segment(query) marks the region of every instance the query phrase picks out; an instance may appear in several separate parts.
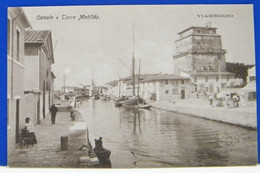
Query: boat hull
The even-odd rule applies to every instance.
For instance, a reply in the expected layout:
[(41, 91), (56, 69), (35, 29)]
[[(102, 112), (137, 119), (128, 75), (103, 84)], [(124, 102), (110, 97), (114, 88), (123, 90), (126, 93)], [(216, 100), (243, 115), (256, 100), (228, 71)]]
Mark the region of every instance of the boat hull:
[(138, 108), (143, 109), (150, 109), (151, 107), (151, 105), (138, 105)]

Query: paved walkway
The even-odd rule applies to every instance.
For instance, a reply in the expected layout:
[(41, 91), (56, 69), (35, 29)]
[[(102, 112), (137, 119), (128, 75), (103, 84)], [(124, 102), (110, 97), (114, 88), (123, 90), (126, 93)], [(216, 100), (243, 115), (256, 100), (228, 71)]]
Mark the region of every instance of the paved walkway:
[(217, 102), (216, 99), (213, 103), (213, 106), (211, 106), (208, 99), (178, 99), (180, 100), (175, 100), (170, 103), (168, 100), (166, 100), (155, 102), (151, 102), (151, 104), (158, 106), (159, 106), (163, 105), (168, 107), (168, 106), (172, 107), (177, 106), (190, 107), (194, 107), (205, 108), (214, 110), (215, 109), (221, 109), (230, 111), (241, 112), (256, 113), (256, 104), (257, 103), (253, 104), (253, 101), (250, 106), (241, 106), (234, 108), (235, 107), (230, 107), (226, 105), (226, 101), (223, 101), (223, 103), (224, 107), (217, 107), (215, 106)]
[[(86, 124), (84, 120), (78, 112), (76, 114), (76, 121), (71, 121), (69, 112), (58, 112), (56, 118), (56, 124), (52, 125), (49, 114), (43, 121), (41, 125), (35, 125), (35, 132), (38, 142), (38, 143), (34, 145), (29, 147), (25, 146), (16, 149), (8, 156), (9, 166), (12, 167), (46, 167), (44, 168), (53, 167), (69, 167), (73, 168), (78, 167), (78, 157), (86, 154), (85, 151), (77, 150), (82, 144), (86, 144)], [(69, 140), (69, 145), (67, 151), (61, 151), (60, 146), (60, 137), (64, 135), (68, 136)]]
[[(206, 99), (186, 99), (182, 100), (176, 100), (170, 103), (168, 100), (153, 102), (148, 103), (151, 104), (154, 108), (181, 113), (195, 116), (208, 119), (224, 122), (236, 125), (248, 127), (252, 128), (256, 128), (257, 121), (256, 118), (256, 105), (252, 104), (249, 106), (244, 107), (240, 106), (241, 107), (232, 108), (227, 106), (225, 101), (223, 102), (224, 106), (225, 107), (220, 107), (212, 106), (210, 105), (208, 100)], [(216, 102), (214, 102), (215, 106)]]

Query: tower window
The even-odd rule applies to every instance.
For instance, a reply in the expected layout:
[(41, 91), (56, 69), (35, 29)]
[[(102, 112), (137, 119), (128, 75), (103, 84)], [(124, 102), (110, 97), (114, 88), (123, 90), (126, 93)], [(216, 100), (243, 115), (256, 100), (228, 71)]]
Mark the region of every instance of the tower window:
[(16, 42), (16, 49), (17, 53), (16, 51), (17, 56), (16, 54), (16, 60), (19, 61), (20, 59), (20, 33), (17, 29), (16, 34), (16, 38), (17, 36), (16, 40), (17, 44)]

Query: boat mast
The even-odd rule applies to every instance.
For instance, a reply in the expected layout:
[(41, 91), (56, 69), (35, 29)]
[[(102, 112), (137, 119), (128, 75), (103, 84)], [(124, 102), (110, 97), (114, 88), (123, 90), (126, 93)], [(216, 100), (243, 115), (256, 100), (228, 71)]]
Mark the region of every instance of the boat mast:
[(121, 85), (120, 82), (121, 84), (120, 78), (119, 76), (119, 81), (118, 85), (119, 89), (119, 97), (120, 99), (120, 94), (121, 90), (120, 92)]
[(139, 67), (138, 78), (138, 82), (137, 95), (139, 99), (139, 89), (140, 77), (140, 73), (141, 63), (141, 59), (139, 59)]
[(133, 50), (132, 65), (132, 76), (133, 90), (133, 96), (135, 96), (135, 65), (134, 50), (134, 24), (133, 26)]

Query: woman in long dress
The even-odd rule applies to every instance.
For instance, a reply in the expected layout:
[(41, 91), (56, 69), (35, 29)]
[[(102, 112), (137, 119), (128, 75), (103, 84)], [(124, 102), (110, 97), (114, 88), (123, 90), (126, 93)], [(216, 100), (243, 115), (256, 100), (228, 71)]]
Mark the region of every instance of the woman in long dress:
[(28, 116), (25, 120), (25, 127), (23, 133), (24, 137), (28, 138), (27, 139), (27, 144), (37, 144), (37, 141), (35, 133), (34, 134), (35, 127), (31, 122), (30, 124), (30, 119)]

